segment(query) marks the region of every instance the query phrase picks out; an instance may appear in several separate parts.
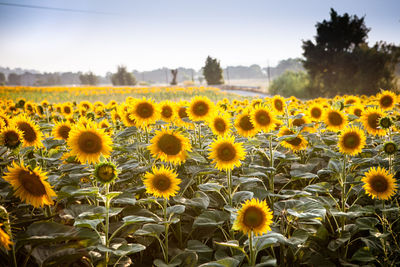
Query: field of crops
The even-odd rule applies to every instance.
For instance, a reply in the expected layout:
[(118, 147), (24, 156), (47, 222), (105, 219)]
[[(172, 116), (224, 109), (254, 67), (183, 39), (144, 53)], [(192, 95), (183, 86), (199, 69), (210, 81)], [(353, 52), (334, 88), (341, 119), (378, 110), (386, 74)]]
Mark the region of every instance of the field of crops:
[(338, 96), (333, 99), (302, 100), (278, 97), (257, 99), (235, 98), (210, 88), (119, 88), (109, 91), (105, 88), (43, 88), (1, 87), (0, 107), (0, 266), (226, 266), (400, 266), (400, 212), (398, 187), (399, 165), (398, 151), (400, 119), (399, 97), (391, 91), (383, 91), (375, 96)]

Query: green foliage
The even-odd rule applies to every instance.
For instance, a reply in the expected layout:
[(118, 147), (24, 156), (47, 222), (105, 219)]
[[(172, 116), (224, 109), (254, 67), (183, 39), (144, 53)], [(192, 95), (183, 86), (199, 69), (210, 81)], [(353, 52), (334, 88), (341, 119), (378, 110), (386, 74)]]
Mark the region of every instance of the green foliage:
[(5, 84), (6, 80), (6, 77), (4, 73), (0, 72), (0, 84)]
[(269, 93), (273, 95), (278, 94), (287, 97), (294, 96), (300, 98), (304, 98), (306, 94), (306, 89), (309, 84), (309, 79), (307, 73), (301, 71), (299, 72), (287, 71), (277, 78), (273, 80), (269, 88)]
[(125, 66), (118, 66), (118, 68), (117, 73), (116, 73), (111, 76), (111, 80), (113, 85), (136, 85), (136, 80), (135, 76), (127, 71)]
[(208, 85), (224, 84), (223, 74), (223, 71), (220, 65), (220, 63), (217, 59), (213, 59), (209, 55), (206, 60), (205, 65), (203, 68), (203, 73), (204, 77), (207, 82)]
[(338, 15), (336, 11), (331, 9), (330, 17), (329, 21), (324, 20), (316, 25), (317, 33), (314, 44), (311, 40), (303, 42), (304, 55), (305, 59), (303, 63), (310, 77), (310, 85), (308, 89), (310, 95), (315, 96), (327, 96), (331, 97), (337, 94), (376, 94), (381, 88), (388, 89), (392, 89), (396, 87), (395, 75), (395, 67), (400, 58), (400, 47), (382, 42), (377, 43), (373, 46), (369, 47), (366, 41), (369, 31), (364, 22), (364, 17), (350, 16), (346, 13), (342, 16)]
[(86, 85), (94, 85), (98, 84), (98, 77), (94, 74), (92, 72), (88, 72), (88, 73), (79, 75), (79, 78), (81, 82), (81, 84)]

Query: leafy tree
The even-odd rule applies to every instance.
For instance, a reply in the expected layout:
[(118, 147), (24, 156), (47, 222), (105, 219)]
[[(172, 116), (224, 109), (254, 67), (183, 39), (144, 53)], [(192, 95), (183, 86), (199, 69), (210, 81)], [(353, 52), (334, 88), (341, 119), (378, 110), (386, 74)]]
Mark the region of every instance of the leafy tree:
[(136, 80), (135, 76), (127, 71), (125, 66), (118, 66), (118, 68), (117, 73), (113, 74), (112, 73), (111, 80), (113, 85), (136, 85)]
[(287, 71), (277, 78), (273, 80), (269, 88), (269, 93), (273, 95), (277, 94), (281, 95), (285, 97), (296, 96), (294, 97), (302, 98), (306, 97), (306, 89), (309, 84), (309, 79), (307, 73), (301, 71), (299, 72)]
[(208, 56), (206, 60), (205, 65), (203, 68), (203, 73), (204, 77), (207, 82), (208, 86), (209, 85), (223, 84), (224, 83), (223, 74), (222, 76), (223, 71), (220, 65), (219, 61)]
[(94, 74), (91, 72), (89, 72), (85, 74), (80, 74), (79, 77), (81, 84), (88, 85), (94, 85), (98, 84), (98, 77)]
[(0, 85), (5, 85), (6, 81), (6, 77), (4, 73), (0, 72)]
[(394, 73), (396, 65), (400, 57), (400, 48), (393, 45), (380, 42), (370, 48), (366, 42), (369, 30), (364, 23), (364, 17), (350, 16), (346, 13), (342, 16), (338, 15), (334, 9), (331, 9), (329, 21), (325, 20), (316, 24), (317, 34), (315, 38), (315, 43), (309, 40), (303, 42), (304, 58), (303, 64), (310, 77), (310, 84), (308, 88), (309, 94), (313, 96), (320, 96), (322, 95), (331, 97), (337, 94), (344, 94), (348, 93), (359, 94), (375, 94), (380, 88), (391, 89), (396, 87), (395, 77)]
[(21, 76), (15, 73), (10, 73), (8, 76), (8, 84), (11, 85), (20, 85), (21, 83)]

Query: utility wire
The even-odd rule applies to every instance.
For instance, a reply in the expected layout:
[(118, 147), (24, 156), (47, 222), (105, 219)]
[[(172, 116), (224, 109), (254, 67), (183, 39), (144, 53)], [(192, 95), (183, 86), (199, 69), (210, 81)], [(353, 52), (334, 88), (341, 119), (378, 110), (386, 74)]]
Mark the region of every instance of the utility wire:
[(42, 6), (30, 5), (21, 4), (7, 3), (0, 2), (0, 5), (5, 6), (17, 7), (24, 8), (29, 8), (38, 9), (49, 10), (66, 12), (83, 13), (89, 14), (104, 15), (118, 15), (115, 13), (101, 12), (97, 11), (87, 10), (71, 9), (65, 8), (59, 8)]

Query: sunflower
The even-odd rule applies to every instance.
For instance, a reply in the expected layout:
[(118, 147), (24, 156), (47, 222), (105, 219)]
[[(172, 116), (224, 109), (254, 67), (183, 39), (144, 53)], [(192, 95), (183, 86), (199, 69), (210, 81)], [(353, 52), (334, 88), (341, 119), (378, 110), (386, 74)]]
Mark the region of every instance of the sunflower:
[(94, 124), (89, 127), (77, 126), (72, 128), (69, 133), (69, 137), (67, 143), (71, 150), (71, 154), (76, 156), (80, 162), (96, 163), (100, 161), (100, 156), (108, 157), (110, 155), (112, 148), (111, 149), (112, 142), (111, 137), (105, 133), (103, 129), (98, 129), (95, 124)]
[(207, 97), (201, 96), (197, 96), (193, 98), (192, 98), (187, 111), (189, 118), (194, 121), (201, 121), (208, 120), (210, 116), (214, 114), (215, 108), (215, 107), (214, 103), (210, 101)]
[(23, 201), (30, 204), (36, 208), (41, 207), (45, 205), (53, 205), (52, 197), (56, 195), (51, 186), (46, 180), (47, 178), (45, 173), (38, 167), (33, 170), (28, 169), (23, 163), (23, 162), (18, 165), (16, 162), (13, 162), (12, 166), (8, 167), (8, 171), (3, 177), (3, 179), (10, 183), (15, 191), (14, 195), (18, 197)]
[(361, 117), (361, 122), (362, 120), (363, 125), (367, 132), (373, 135), (384, 136), (386, 135), (386, 130), (379, 127), (379, 119), (385, 115), (382, 111), (376, 108), (367, 108), (363, 113)]
[(43, 146), (42, 142), (41, 141), (43, 137), (43, 135), (38, 125), (35, 123), (29, 118), (24, 115), (20, 115), (12, 120), (12, 121), (15, 125), (23, 134), (23, 146), (27, 147), (29, 146), (33, 146), (37, 148)]
[(93, 108), (93, 106), (91, 102), (87, 101), (81, 101), (78, 106), (78, 108), (81, 108), (87, 111), (92, 110)]
[(244, 110), (242, 114), (238, 115), (235, 121), (235, 127), (239, 134), (245, 137), (251, 137), (256, 135), (258, 131), (258, 130), (253, 124), (251, 121), (250, 112), (247, 108), (246, 110)]
[(312, 104), (308, 110), (309, 117), (314, 121), (320, 121), (323, 117), (323, 109), (322, 105), (318, 104)]
[(252, 124), (256, 128), (266, 133), (271, 131), (274, 127), (275, 119), (275, 114), (268, 108), (261, 105), (258, 105), (251, 111), (250, 116), (250, 120)]
[(279, 114), (283, 114), (285, 111), (285, 99), (279, 95), (275, 95), (271, 100), (273, 109)]
[(111, 135), (113, 135), (113, 131), (111, 127), (111, 125), (107, 119), (104, 119), (98, 123), (98, 127), (102, 129), (104, 129), (105, 132)]
[(130, 115), (129, 116), (130, 120), (135, 120), (139, 126), (143, 127), (147, 127), (148, 125), (153, 124), (155, 123), (159, 116), (159, 112), (158, 107), (154, 102), (152, 99), (147, 100), (144, 96), (143, 99), (134, 101), (132, 106), (129, 110)]
[(13, 245), (13, 243), (10, 239), (10, 237), (1, 227), (4, 224), (0, 223), (0, 245), (6, 249), (7, 250), (11, 250), (10, 245)]
[(392, 155), (396, 153), (398, 149), (397, 145), (395, 145), (397, 144), (391, 141), (384, 143), (383, 150), (387, 155)]
[(379, 120), (379, 126), (383, 129), (389, 129), (393, 124), (392, 120), (391, 118), (387, 116), (388, 117), (381, 117)]
[(364, 110), (364, 106), (361, 104), (356, 104), (351, 107), (350, 106), (349, 113), (354, 115), (358, 117), (361, 117)]
[(361, 152), (363, 148), (366, 144), (366, 137), (364, 133), (364, 131), (357, 127), (347, 127), (340, 133), (339, 138), (338, 144), (339, 148), (339, 151), (345, 154), (354, 156)]
[(156, 197), (161, 197), (167, 199), (170, 197), (175, 196), (179, 189), (179, 185), (181, 181), (177, 176), (177, 173), (170, 169), (163, 166), (159, 167), (161, 168), (153, 167), (151, 172), (146, 172), (143, 182), (146, 188), (146, 193), (152, 194)]
[(119, 113), (121, 116), (122, 121), (125, 126), (128, 127), (137, 126), (137, 123), (135, 119), (133, 117), (132, 119), (133, 113), (131, 113), (131, 110), (124, 110), (122, 107), (119, 111)]
[(180, 101), (176, 106), (176, 113), (177, 115), (174, 122), (177, 126), (181, 126), (187, 128), (192, 128), (193, 124), (187, 121), (189, 120), (188, 113), (187, 102), (185, 101)]
[(214, 134), (218, 136), (223, 136), (227, 134), (231, 131), (231, 123), (229, 118), (227, 114), (220, 114), (212, 117), (213, 118), (208, 121), (208, 124)]
[(176, 115), (174, 103), (168, 100), (164, 100), (166, 101), (163, 101), (158, 104), (160, 112), (160, 116), (162, 120), (166, 122), (170, 122), (173, 121)]
[(324, 121), (326, 125), (328, 130), (335, 131), (339, 131), (343, 129), (346, 126), (347, 122), (347, 117), (342, 112), (331, 108), (327, 111), (325, 112), (324, 117)]
[(191, 145), (189, 139), (177, 132), (164, 128), (160, 131), (157, 131), (155, 136), (151, 139), (151, 144), (148, 148), (153, 156), (165, 162), (170, 162), (174, 164), (179, 164), (185, 161), (187, 157), (187, 151), (191, 151)]
[(379, 107), (383, 110), (390, 110), (395, 106), (397, 97), (396, 94), (390, 91), (384, 90), (386, 91), (383, 91), (377, 95), (377, 99), (379, 104)]
[(122, 118), (119, 112), (118, 108), (111, 111), (111, 117), (113, 124), (117, 124), (118, 121), (122, 121)]
[(237, 217), (233, 225), (232, 230), (239, 230), (248, 235), (252, 232), (256, 235), (261, 235), (271, 230), (270, 225), (272, 224), (273, 214), (267, 204), (265, 200), (261, 201), (257, 199), (253, 198), (250, 200), (246, 200), (245, 202), (238, 211)]
[(54, 139), (64, 140), (68, 140), (70, 129), (71, 131), (72, 126), (70, 122), (68, 121), (64, 122), (56, 122), (55, 125), (52, 130), (52, 135), (56, 138)]
[(9, 126), (10, 124), (10, 120), (11, 120), (8, 115), (4, 114), (5, 113), (0, 112), (0, 120), (1, 120), (3, 121), (5, 126)]
[[(297, 134), (297, 136), (290, 138), (285, 139), (281, 141), (281, 145), (286, 148), (290, 149), (294, 152), (295, 152), (306, 149), (307, 148), (308, 142), (299, 134)], [(280, 130), (278, 134), (279, 137), (294, 135), (296, 133), (285, 126), (280, 129)]]
[(242, 143), (235, 143), (235, 138), (232, 136), (228, 136), (224, 137), (218, 137), (211, 145), (210, 150), (209, 159), (211, 159), (213, 164), (215, 163), (217, 169), (222, 170), (231, 170), (235, 167), (241, 166), (241, 160), (244, 160), (246, 154)]
[(13, 149), (19, 146), (23, 140), (23, 133), (16, 127), (12, 125), (2, 129), (0, 133), (0, 144), (7, 147), (11, 149)]
[(308, 126), (304, 126), (310, 124), (311, 124), (311, 120), (306, 116), (304, 115), (302, 116), (301, 117), (299, 113), (292, 121), (291, 119), (291, 125), (295, 127), (302, 127), (301, 130), (301, 132), (309, 132), (311, 133), (316, 131), (316, 128)]
[(71, 116), (73, 113), (73, 107), (72, 103), (68, 102), (63, 104), (62, 103), (61, 109), (61, 113), (66, 117)]
[(368, 195), (374, 198), (386, 200), (390, 199), (396, 192), (397, 188), (393, 174), (389, 174), (388, 171), (383, 168), (379, 167), (377, 168), (373, 167), (368, 170), (364, 175), (366, 176), (362, 180), (364, 183), (363, 187)]
[(117, 167), (111, 162), (100, 162), (102, 163), (98, 163), (95, 167), (95, 169), (93, 174), (97, 181), (98, 181), (103, 184), (107, 184), (113, 182), (117, 177)]

